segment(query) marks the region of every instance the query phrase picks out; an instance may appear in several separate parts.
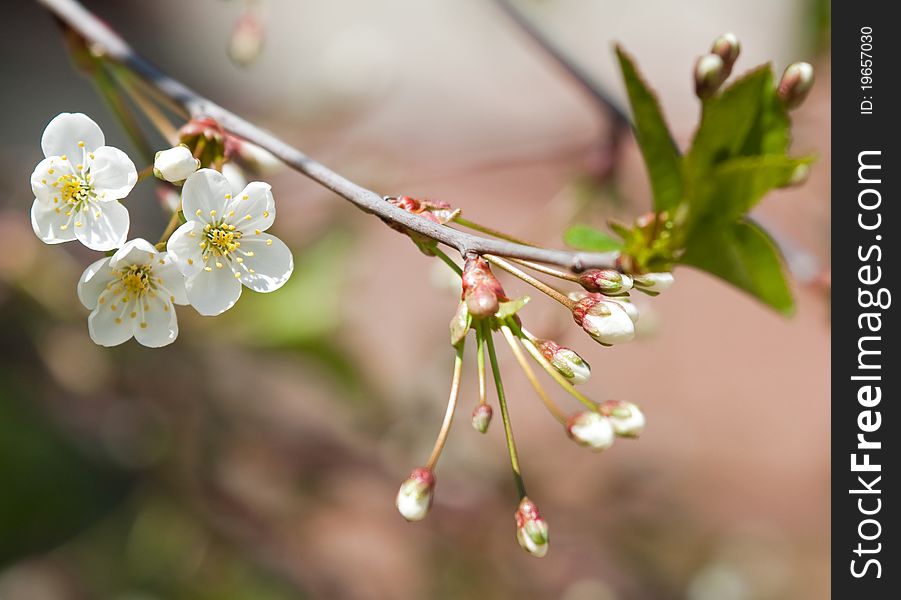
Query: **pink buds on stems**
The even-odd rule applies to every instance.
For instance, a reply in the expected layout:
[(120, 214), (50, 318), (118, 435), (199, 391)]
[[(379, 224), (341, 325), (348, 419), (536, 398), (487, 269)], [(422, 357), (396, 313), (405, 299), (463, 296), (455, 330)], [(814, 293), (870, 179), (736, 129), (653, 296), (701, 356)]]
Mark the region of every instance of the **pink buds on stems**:
[(500, 302), (507, 300), (503, 288), (491, 271), (488, 262), (480, 256), (468, 256), (465, 260), (462, 277), (462, 298), (466, 303), (469, 312), (473, 318), (481, 319), (493, 316), (498, 311)]
[(699, 98), (704, 99), (713, 96), (728, 76), (723, 58), (716, 54), (708, 54), (699, 58), (695, 65), (694, 71), (695, 93)]
[(803, 62), (797, 62), (788, 66), (785, 70), (777, 90), (778, 96), (784, 103), (788, 109), (796, 108), (801, 105), (806, 98), (814, 83), (814, 69), (809, 63)]
[(420, 467), (413, 470), (410, 476), (400, 486), (396, 499), (396, 506), (400, 514), (408, 521), (419, 521), (425, 518), (432, 504), (436, 480), (431, 470)]
[(523, 497), (515, 513), (516, 531), (517, 540), (522, 548), (531, 555), (540, 558), (547, 554), (549, 543), (549, 530), (547, 522), (542, 518), (536, 505), (527, 497)]
[(731, 33), (725, 33), (717, 38), (713, 43), (710, 52), (722, 58), (725, 77), (728, 77), (731, 73), (734, 65), (740, 53), (740, 43), (737, 37)]
[(598, 411), (610, 420), (616, 435), (623, 437), (628, 437), (637, 438), (642, 432), (645, 426), (646, 421), (644, 415), (637, 405), (629, 402), (614, 400), (607, 400), (598, 404)]

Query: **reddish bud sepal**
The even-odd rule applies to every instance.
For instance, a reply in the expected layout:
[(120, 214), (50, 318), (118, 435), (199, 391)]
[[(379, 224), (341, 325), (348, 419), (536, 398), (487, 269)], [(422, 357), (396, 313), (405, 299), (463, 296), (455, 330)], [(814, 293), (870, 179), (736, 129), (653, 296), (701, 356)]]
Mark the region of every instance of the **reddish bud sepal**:
[(484, 258), (477, 256), (470, 256), (465, 259), (462, 277), (462, 298), (466, 303), (469, 313), (473, 318), (480, 319), (491, 317), (497, 313), (500, 307), (500, 302), (508, 300), (500, 283), (491, 271), (488, 263)]
[(185, 145), (200, 162), (202, 168), (217, 168), (231, 157), (233, 149), (230, 138), (218, 122), (211, 118), (197, 118), (189, 121), (179, 129), (178, 134), (180, 143)]
[(613, 298), (608, 298), (600, 294), (590, 294), (577, 301), (572, 310), (574, 321), (579, 325), (596, 341), (606, 346), (629, 341), (633, 339), (635, 335), (634, 321), (637, 320), (637, 313), (631, 303), (619, 301)]
[(479, 403), (472, 412), (472, 425), (474, 429), (483, 434), (487, 432), (494, 412), (489, 404)]
[(557, 371), (570, 382), (574, 384), (582, 384), (588, 381), (590, 374), (590, 365), (574, 351), (549, 340), (540, 340), (536, 344), (540, 352)]
[(614, 269), (593, 269), (579, 274), (579, 282), (585, 290), (596, 293), (611, 294), (616, 294), (626, 292), (630, 290), (632, 286), (632, 278)]

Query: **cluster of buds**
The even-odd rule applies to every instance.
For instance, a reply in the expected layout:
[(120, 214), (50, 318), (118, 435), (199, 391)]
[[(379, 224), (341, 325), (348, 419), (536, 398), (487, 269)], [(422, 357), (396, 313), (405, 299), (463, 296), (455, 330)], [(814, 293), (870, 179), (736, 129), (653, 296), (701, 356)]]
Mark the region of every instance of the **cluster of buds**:
[(638, 438), (645, 426), (645, 417), (641, 410), (633, 403), (615, 400), (608, 400), (597, 404), (597, 410), (588, 410), (577, 413), (568, 420), (566, 429), (570, 438), (578, 444), (597, 452), (605, 450), (612, 446), (616, 437)]
[(702, 99), (712, 97), (729, 76), (740, 53), (740, 44), (735, 34), (727, 33), (718, 37), (714, 42), (709, 53), (700, 57), (696, 62), (694, 71), (695, 91), (697, 96)]
[(487, 261), (479, 256), (472, 255), (465, 259), (462, 275), (462, 299), (465, 303), (469, 314), (476, 319), (482, 319), (492, 317), (499, 311), (500, 303), (508, 300), (499, 281), (493, 274)]
[[(391, 204), (408, 212), (419, 216), (439, 225), (444, 225), (454, 220), (460, 213), (460, 209), (455, 209), (447, 203), (442, 201), (422, 200), (406, 196), (385, 196), (384, 200)], [(392, 221), (386, 221), (387, 225), (398, 232), (408, 235), (421, 251), (429, 256), (435, 255), (436, 241), (417, 232), (411, 231), (402, 225)]]

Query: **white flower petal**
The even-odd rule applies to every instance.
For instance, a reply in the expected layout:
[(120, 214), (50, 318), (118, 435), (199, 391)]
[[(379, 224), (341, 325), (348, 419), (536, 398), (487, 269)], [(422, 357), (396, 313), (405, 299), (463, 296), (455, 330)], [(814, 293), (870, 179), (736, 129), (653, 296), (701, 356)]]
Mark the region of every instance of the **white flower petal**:
[[(68, 161), (63, 161), (58, 157), (52, 157), (43, 159), (36, 167), (31, 176), (31, 184), (34, 195), (40, 200), (48, 204), (60, 205), (61, 201), (58, 185), (58, 179), (63, 176), (70, 175), (73, 173), (72, 167)], [(57, 182), (57, 186), (52, 185)]]
[(90, 310), (94, 309), (98, 304), (98, 298), (105, 289), (107, 285), (115, 279), (109, 264), (110, 260), (107, 256), (96, 261), (86, 268), (79, 280), (77, 287), (77, 293), (80, 300), (85, 307)]
[(122, 245), (113, 255), (110, 260), (111, 267), (116, 268), (129, 265), (142, 265), (150, 263), (159, 253), (151, 243), (141, 238), (135, 238)]
[(38, 238), (48, 244), (55, 244), (75, 240), (75, 231), (71, 224), (73, 219), (71, 215), (67, 216), (61, 208), (42, 201), (36, 197), (31, 212), (31, 220), (33, 229)]
[[(43, 132), (41, 144), (45, 157), (60, 156), (67, 156), (74, 164), (82, 161), (85, 153), (90, 152), (104, 145), (105, 141), (103, 133), (99, 126), (87, 116), (81, 113), (61, 113), (51, 120)], [(83, 142), (83, 147), (79, 146), (79, 142)]]
[[(244, 251), (243, 263), (232, 265), (241, 275), (240, 281), (249, 288), (258, 292), (272, 292), (283, 286), (292, 274), (294, 266), (291, 251), (279, 238), (269, 235), (262, 237), (242, 238), (241, 251)], [(246, 253), (253, 253), (249, 257)]]
[(125, 207), (117, 201), (111, 202), (95, 202), (85, 206), (82, 211), (75, 213), (71, 227), (74, 231), (77, 239), (87, 247), (94, 250), (103, 251), (115, 249), (125, 243), (130, 223), (129, 213)]
[(163, 252), (157, 256), (153, 265), (153, 275), (156, 280), (157, 285), (160, 286), (160, 293), (176, 304), (184, 305), (188, 303), (185, 286), (185, 277), (172, 259), (168, 252)]
[(233, 194), (227, 179), (220, 172), (210, 169), (200, 169), (187, 178), (182, 189), (183, 211), (187, 219), (196, 220), (206, 223), (211, 220), (211, 211), (215, 211), (212, 215), (222, 216), (226, 204)]
[(88, 317), (88, 326), (90, 337), (96, 344), (108, 347), (118, 345), (133, 337), (133, 327), (130, 315), (136, 309), (136, 302), (133, 300), (126, 305), (111, 303), (99, 304)]
[(197, 274), (186, 280), (186, 288), (188, 301), (200, 314), (208, 316), (218, 315), (232, 307), (241, 295), (242, 285), (226, 262), (221, 269), (212, 265), (203, 269)]
[(275, 218), (275, 205), (269, 184), (262, 182), (252, 182), (234, 196), (225, 209), (229, 223), (234, 224), (239, 231), (250, 233), (257, 231), (264, 231), (271, 226)]
[(154, 159), (154, 174), (158, 177), (173, 183), (177, 183), (182, 182), (199, 168), (201, 162), (194, 157), (189, 149), (184, 145), (179, 145), (169, 149), (157, 152)]
[(138, 316), (133, 322), (133, 333), (136, 340), (144, 346), (155, 348), (164, 346), (174, 342), (178, 334), (177, 318), (172, 303), (158, 295), (155, 299), (145, 298), (143, 303), (138, 305)]
[(192, 277), (202, 270), (203, 264), (202, 250), (199, 245), (204, 238), (203, 233), (203, 224), (199, 221), (188, 221), (180, 226), (170, 237), (167, 243), (167, 251), (171, 259), (185, 277)]
[(222, 167), (221, 171), (228, 181), (233, 194), (237, 194), (246, 187), (247, 181), (241, 168), (233, 162), (227, 162)]
[(138, 178), (136, 169), (133, 163), (124, 152), (116, 148), (108, 146), (103, 146), (93, 151), (93, 157), (90, 161), (90, 181), (94, 187), (99, 202), (116, 200), (126, 197), (134, 187)]

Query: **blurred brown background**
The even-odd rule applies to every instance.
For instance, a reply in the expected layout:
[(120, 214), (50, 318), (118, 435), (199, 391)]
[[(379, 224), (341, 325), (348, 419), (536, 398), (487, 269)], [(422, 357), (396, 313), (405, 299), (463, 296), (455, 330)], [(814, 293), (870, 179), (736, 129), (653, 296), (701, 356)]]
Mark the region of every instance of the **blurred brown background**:
[[(610, 44), (619, 40), (634, 54), (661, 99), (679, 142), (689, 141), (698, 113), (689, 75), (692, 63), (722, 31), (734, 31), (744, 44), (738, 71), (772, 59), (779, 71), (792, 60), (807, 59), (818, 68), (818, 86), (796, 116), (795, 150), (821, 156), (807, 185), (768, 197), (756, 215), (790, 244), (799, 275), (796, 317), (786, 320), (717, 281), (681, 268), (670, 292), (642, 304), (643, 339), (614, 349), (600, 348), (574, 327), (568, 314), (537, 295), (522, 315), (529, 329), (577, 348), (594, 367), (588, 394), (637, 401), (650, 421), (643, 437), (596, 456), (572, 444), (535, 398), (506, 348), (500, 350), (526, 481), (552, 530), (551, 553), (539, 562), (525, 554), (514, 540), (514, 497), (499, 419), (483, 437), (467, 423), (475, 398), (474, 362), (467, 361), (461, 410), (439, 466), (436, 503), (426, 522), (408, 525), (392, 506), (398, 484), (428, 454), (444, 410), (452, 363), (446, 325), (457, 303), (439, 268), (402, 236), (288, 170), (269, 177), (280, 209), (274, 231), (294, 249), (297, 268), (289, 285), (269, 297), (246, 292), (236, 308), (213, 320), (179, 309), (180, 338), (166, 350), (148, 350), (132, 342), (111, 350), (92, 345), (75, 291), (78, 275), (95, 255), (78, 245), (44, 246), (30, 232), (28, 176), (39, 159), (42, 127), (57, 113), (83, 111), (102, 124), (109, 142), (139, 158), (88, 81), (72, 70), (55, 24), (34, 2), (13, 0), (0, 37), (3, 82), (0, 177), (0, 598), (7, 600), (83, 599), (502, 598), (754, 600), (828, 597), (829, 487), (829, 306), (818, 276), (829, 253), (829, 71), (822, 2), (522, 0), (518, 3), (568, 54), (623, 101)], [(251, 67), (234, 66), (225, 49), (244, 4), (238, 0), (159, 0), (155, 2), (87, 2), (143, 54), (205, 95), (258, 122), (357, 181), (379, 192), (447, 200), (476, 220), (555, 246), (570, 223), (634, 217), (650, 207), (643, 167), (632, 139), (627, 141), (613, 181), (601, 186), (588, 178), (607, 125), (591, 102), (488, 0), (272, 0), (262, 5), (266, 32), (264, 51)], [(156, 237), (166, 221), (147, 182), (129, 197), (133, 236)], [(504, 280), (511, 295), (528, 291), (517, 282)]]

